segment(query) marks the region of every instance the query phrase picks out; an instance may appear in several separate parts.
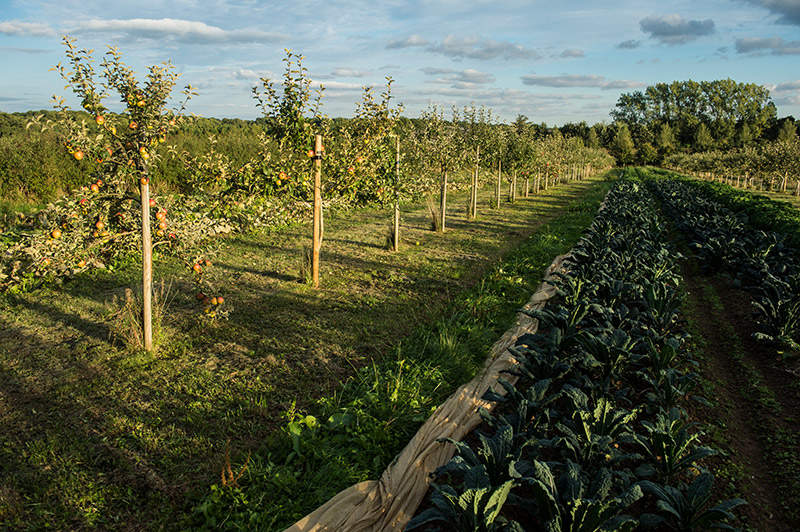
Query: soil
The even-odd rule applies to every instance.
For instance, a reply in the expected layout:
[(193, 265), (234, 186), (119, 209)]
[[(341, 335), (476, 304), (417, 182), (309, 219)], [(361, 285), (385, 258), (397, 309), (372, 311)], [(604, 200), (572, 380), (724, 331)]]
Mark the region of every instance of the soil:
[[(737, 482), (738, 494), (749, 503), (734, 510), (751, 529), (762, 531), (789, 532), (800, 530), (797, 516), (787, 515), (786, 508), (793, 506), (792, 487), (797, 490), (797, 471), (784, 469), (774, 458), (785, 451), (796, 453), (797, 449), (776, 449), (782, 444), (769, 441), (769, 437), (782, 429), (797, 433), (800, 416), (800, 388), (798, 384), (798, 360), (782, 361), (774, 346), (755, 340), (750, 334), (758, 329), (753, 316), (751, 298), (745, 291), (734, 286), (730, 278), (705, 276), (689, 263), (684, 263), (684, 288), (688, 292), (687, 307), (692, 320), (693, 334), (702, 339), (701, 374), (710, 386), (707, 397), (712, 403), (712, 407), (699, 409), (697, 415), (707, 423), (723, 427), (730, 460), (743, 472)], [(772, 397), (774, 401), (758, 401), (759, 397)], [(725, 493), (726, 498), (735, 494)]]

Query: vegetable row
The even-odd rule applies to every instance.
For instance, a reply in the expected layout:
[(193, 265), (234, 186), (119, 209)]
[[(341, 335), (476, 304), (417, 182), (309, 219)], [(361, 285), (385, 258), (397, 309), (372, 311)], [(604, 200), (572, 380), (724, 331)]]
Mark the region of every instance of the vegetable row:
[(798, 251), (787, 243), (787, 234), (774, 231), (753, 228), (746, 212), (736, 212), (698, 191), (696, 187), (685, 181), (666, 179), (657, 179), (649, 182), (650, 186), (661, 201), (668, 216), (672, 219), (676, 229), (685, 235), (702, 268), (709, 273), (728, 273), (753, 296), (759, 330), (753, 334), (756, 338), (775, 344), (787, 354), (800, 352), (800, 261)]
[(435, 471), (431, 494), (425, 508), (409, 523), (408, 530), (509, 531), (592, 531), (646, 528), (692, 530), (712, 526), (731, 529), (732, 509), (745, 501), (736, 498), (715, 505), (711, 501), (712, 474), (700, 462), (717, 452), (700, 444), (702, 433), (690, 418), (688, 400), (699, 379), (679, 314), (682, 297), (676, 252), (668, 245), (664, 223), (646, 186), (622, 180), (614, 186), (586, 235), (573, 250), (566, 269), (555, 282), (559, 290), (558, 303), (530, 314), (540, 320), (540, 332), (523, 337), (512, 351), (518, 363), (508, 372), (517, 379), (498, 380), (505, 393), (490, 388), (483, 398), (497, 403), (492, 412), (482, 410), (483, 425), (464, 441), (443, 440), (457, 448), (452, 461)]

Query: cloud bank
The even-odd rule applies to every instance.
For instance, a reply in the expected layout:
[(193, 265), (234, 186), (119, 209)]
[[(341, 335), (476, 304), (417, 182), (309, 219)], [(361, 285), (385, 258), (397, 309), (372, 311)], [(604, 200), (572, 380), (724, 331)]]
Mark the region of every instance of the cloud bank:
[(397, 49), (415, 47), (420, 47), (431, 53), (435, 53), (458, 59), (480, 59), (485, 60), (497, 58), (510, 59), (525, 59), (538, 58), (539, 54), (534, 50), (526, 48), (524, 46), (506, 41), (498, 41), (475, 34), (465, 37), (459, 37), (452, 34), (448, 35), (438, 43), (430, 41), (415, 33), (402, 39), (390, 41), (387, 45), (386, 49)]
[(689, 20), (678, 14), (667, 14), (669, 15), (651, 16), (645, 18), (640, 21), (640, 27), (643, 32), (650, 34), (651, 37), (669, 45), (676, 45), (685, 44), (702, 36), (710, 35), (715, 32), (715, 25), (713, 19), (697, 20)]

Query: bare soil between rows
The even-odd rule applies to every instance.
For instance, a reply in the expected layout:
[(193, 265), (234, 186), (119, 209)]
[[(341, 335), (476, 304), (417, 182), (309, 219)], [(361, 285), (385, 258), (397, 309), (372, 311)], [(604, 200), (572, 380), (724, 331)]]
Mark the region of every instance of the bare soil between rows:
[[(783, 510), (789, 496), (785, 488), (798, 482), (797, 471), (781, 471), (781, 467), (774, 459), (775, 453), (792, 449), (776, 450), (768, 438), (780, 429), (797, 432), (800, 415), (800, 395), (798, 385), (798, 360), (782, 362), (775, 348), (753, 338), (751, 333), (757, 330), (750, 296), (729, 279), (721, 276), (709, 277), (702, 274), (692, 265), (684, 263), (684, 288), (688, 292), (687, 305), (692, 321), (693, 333), (701, 338), (703, 358), (701, 373), (712, 391), (707, 398), (714, 406), (699, 409), (697, 413), (705, 422), (723, 427), (727, 438), (729, 458), (745, 473), (736, 486), (740, 492), (736, 493), (749, 503), (737, 509), (749, 528), (761, 531), (792, 532), (800, 530), (800, 524)], [(776, 403), (768, 404), (759, 400), (758, 396), (775, 398)], [(760, 381), (761, 390), (757, 389), (756, 378)], [(735, 494), (725, 493), (726, 498)]]

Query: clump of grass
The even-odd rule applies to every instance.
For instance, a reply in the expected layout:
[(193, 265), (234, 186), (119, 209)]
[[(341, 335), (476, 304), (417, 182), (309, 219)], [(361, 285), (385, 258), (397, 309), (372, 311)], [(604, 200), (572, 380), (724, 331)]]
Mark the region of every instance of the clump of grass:
[[(118, 341), (133, 349), (144, 349), (143, 304), (140, 294), (141, 288), (136, 293), (128, 287), (121, 299), (114, 295), (110, 304), (111, 310), (109, 314), (110, 325), (109, 330), (109, 339)], [(163, 339), (163, 321), (168, 309), (174, 298), (172, 291), (172, 283), (167, 284), (163, 279), (160, 284), (155, 283), (152, 304), (153, 343), (157, 346)]]
[(394, 224), (391, 224), (388, 228), (385, 237), (385, 245), (386, 249), (390, 250), (394, 250), (394, 245), (395, 231)]
[(311, 285), (313, 282), (312, 266), (313, 260), (313, 249), (309, 246), (304, 246), (302, 260), (300, 267), (299, 276), (300, 282), (307, 285)]
[(428, 209), (430, 220), (430, 229), (433, 231), (440, 231), (441, 216), (440, 209), (436, 204), (434, 199), (432, 195), (426, 195), (426, 202)]

